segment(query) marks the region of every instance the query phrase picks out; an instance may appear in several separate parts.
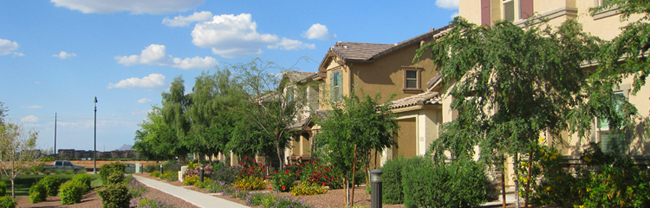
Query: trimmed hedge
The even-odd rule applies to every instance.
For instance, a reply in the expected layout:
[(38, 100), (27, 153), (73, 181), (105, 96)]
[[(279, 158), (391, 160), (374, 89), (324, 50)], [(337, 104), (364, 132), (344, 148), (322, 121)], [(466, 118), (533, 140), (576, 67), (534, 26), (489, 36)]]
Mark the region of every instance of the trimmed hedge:
[(104, 190), (97, 192), (102, 199), (102, 204), (104, 208), (116, 208), (129, 207), (130, 199), (131, 201), (132, 196), (129, 192), (129, 189), (126, 184), (122, 183), (114, 183), (104, 186)]
[(85, 193), (85, 184), (83, 184), (83, 182), (75, 180), (71, 180), (66, 182), (61, 185), (59, 191), (59, 195), (61, 200), (61, 204), (63, 205), (79, 203), (82, 197)]
[(102, 183), (106, 185), (110, 183), (108, 180), (108, 178), (111, 174), (115, 173), (122, 174), (122, 175), (126, 173), (126, 165), (122, 163), (118, 162), (112, 162), (114, 163), (105, 164), (101, 166), (100, 176), (102, 181)]
[(32, 203), (37, 203), (45, 201), (47, 196), (47, 191), (46, 186), (40, 183), (36, 183), (32, 185), (29, 190), (29, 201)]
[(75, 175), (74, 175), (72, 179), (73, 180), (80, 181), (83, 185), (84, 183), (85, 191), (85, 192), (89, 192), (87, 191), (91, 190), (91, 184), (92, 178), (90, 175), (83, 173)]
[(404, 204), (404, 194), (402, 186), (402, 168), (405, 162), (405, 159), (401, 157), (398, 158), (393, 160), (388, 160), (381, 169), (383, 173), (382, 176), (382, 199), (383, 203), (388, 204)]
[(47, 176), (42, 179), (41, 179), (39, 183), (43, 184), (45, 187), (47, 191), (47, 195), (50, 196), (56, 196), (58, 192), (59, 187), (61, 184), (60, 179), (54, 176)]

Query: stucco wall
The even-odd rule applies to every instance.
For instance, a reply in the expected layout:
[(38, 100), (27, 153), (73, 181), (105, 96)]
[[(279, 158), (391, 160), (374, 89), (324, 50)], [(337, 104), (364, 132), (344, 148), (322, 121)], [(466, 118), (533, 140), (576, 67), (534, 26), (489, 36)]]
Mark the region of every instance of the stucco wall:
[(399, 147), (392, 149), (392, 154), (393, 158), (397, 158), (398, 156), (402, 156), (406, 158), (410, 158), (416, 156), (416, 140), (417, 142), (416, 135), (416, 118), (400, 120), (396, 121), (400, 127), (400, 130), (398, 135), (395, 139)]

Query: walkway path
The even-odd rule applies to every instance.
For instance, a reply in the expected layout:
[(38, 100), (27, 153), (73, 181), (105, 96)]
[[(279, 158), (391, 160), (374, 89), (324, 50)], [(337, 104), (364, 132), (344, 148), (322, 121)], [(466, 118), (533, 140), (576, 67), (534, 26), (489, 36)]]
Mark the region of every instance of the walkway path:
[(152, 188), (154, 188), (171, 195), (184, 200), (196, 206), (206, 208), (216, 207), (235, 208), (248, 208), (247, 206), (216, 197), (203, 193), (199, 192), (168, 184), (167, 183), (148, 178), (135, 175), (132, 175), (135, 179), (144, 184)]

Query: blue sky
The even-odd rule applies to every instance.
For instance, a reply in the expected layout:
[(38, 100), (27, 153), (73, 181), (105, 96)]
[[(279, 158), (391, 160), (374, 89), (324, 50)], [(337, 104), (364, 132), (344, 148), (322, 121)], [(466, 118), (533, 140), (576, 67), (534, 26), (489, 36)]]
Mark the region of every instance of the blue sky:
[(116, 149), (125, 144), (132, 144), (135, 132), (151, 107), (161, 102), (161, 92), (167, 90), (174, 77), (181, 76), (185, 79), (186, 91), (190, 91), (195, 77), (205, 70), (213, 72), (219, 65), (249, 62), (257, 57), (289, 67), (305, 55), (312, 61), (300, 61), (296, 66), (299, 71), (315, 71), (328, 49), (338, 41), (378, 43), (396, 43), (446, 25), (458, 11), (458, 0), (404, 1), (258, 1), (154, 0), (36, 0), (22, 1), (0, 1), (0, 100), (9, 110), (6, 119), (23, 124), (26, 130), (32, 129), (39, 132), (39, 148), (48, 149), (53, 147), (55, 113), (58, 113), (57, 138), (57, 149), (74, 149), (93, 150), (93, 98), (97, 95), (97, 147), (99, 151)]

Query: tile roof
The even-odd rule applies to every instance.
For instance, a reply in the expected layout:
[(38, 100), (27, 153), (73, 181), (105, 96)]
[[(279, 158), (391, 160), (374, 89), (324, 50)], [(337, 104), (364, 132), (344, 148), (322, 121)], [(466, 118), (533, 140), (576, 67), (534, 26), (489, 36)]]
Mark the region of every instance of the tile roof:
[(317, 73), (315, 72), (311, 72), (293, 71), (287, 71), (286, 73), (285, 71), (285, 76), (287, 76), (291, 82), (299, 82), (304, 80), (308, 78), (317, 76)]
[(395, 109), (408, 107), (417, 105), (434, 104), (441, 104), (441, 99), (438, 92), (432, 91), (429, 91), (422, 93), (408, 97), (393, 101), (390, 105), (391, 109)]
[(316, 116), (320, 117), (322, 119), (326, 121), (329, 110), (317, 110), (308, 114), (310, 115), (306, 117), (298, 121), (297, 121), (291, 125), (289, 125), (289, 129), (292, 129), (301, 128), (307, 125), (311, 122), (313, 122), (313, 117)]
[(415, 43), (417, 43), (428, 38), (436, 38), (448, 33), (451, 28), (449, 25), (444, 27), (434, 30), (401, 42), (394, 44), (363, 43), (351, 42), (338, 42), (330, 48), (330, 51), (341, 57), (347, 61), (369, 61), (390, 53)]
[(426, 83), (427, 89), (428, 89), (432, 88), (434, 84), (435, 84), (442, 78), (442, 74), (441, 73), (437, 73), (435, 76)]

